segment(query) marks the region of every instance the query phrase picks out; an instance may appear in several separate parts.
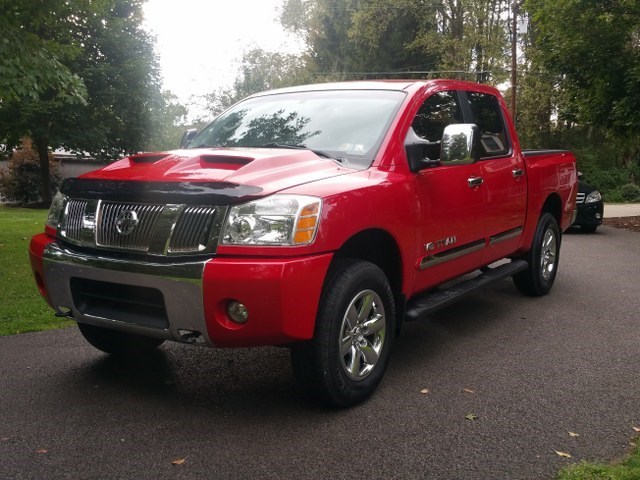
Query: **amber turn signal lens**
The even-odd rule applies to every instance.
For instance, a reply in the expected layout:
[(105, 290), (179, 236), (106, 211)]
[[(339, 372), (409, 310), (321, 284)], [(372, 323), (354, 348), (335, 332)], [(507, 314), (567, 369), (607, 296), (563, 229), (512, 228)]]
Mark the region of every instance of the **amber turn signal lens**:
[(310, 243), (313, 238), (314, 230), (303, 230), (295, 232), (294, 241), (297, 244), (303, 244)]
[(302, 230), (311, 229), (315, 228), (317, 222), (317, 218), (315, 217), (308, 217), (304, 218), (300, 218), (296, 226), (296, 230)]

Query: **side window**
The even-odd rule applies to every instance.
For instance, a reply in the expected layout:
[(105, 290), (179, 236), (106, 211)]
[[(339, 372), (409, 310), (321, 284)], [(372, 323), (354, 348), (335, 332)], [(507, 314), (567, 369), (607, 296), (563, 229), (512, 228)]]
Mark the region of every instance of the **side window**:
[(501, 109), (498, 100), (495, 96), (476, 92), (466, 92), (472, 116), (472, 122), (478, 126), (482, 134), (480, 142), (481, 146), (480, 158), (484, 158), (505, 155), (510, 151), (509, 139), (506, 133)]
[(455, 92), (448, 91), (435, 93), (425, 100), (416, 115), (412, 123), (412, 127), (418, 136), (433, 143), (427, 147), (427, 157), (432, 160), (440, 159), (440, 145), (443, 133), (446, 126), (452, 124), (463, 123), (463, 118), (461, 109), (457, 99)]

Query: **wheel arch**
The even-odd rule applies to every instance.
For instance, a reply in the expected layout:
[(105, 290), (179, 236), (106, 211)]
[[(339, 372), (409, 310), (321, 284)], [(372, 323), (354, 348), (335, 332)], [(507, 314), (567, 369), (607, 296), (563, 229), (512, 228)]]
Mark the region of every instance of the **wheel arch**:
[(397, 242), (389, 232), (381, 229), (369, 229), (360, 232), (349, 238), (335, 253), (334, 259), (351, 259), (367, 261), (376, 265), (384, 272), (390, 284), (394, 297), (396, 309), (396, 330), (399, 334), (404, 314), (406, 299), (403, 293), (403, 263), (401, 250)]
[(559, 194), (553, 193), (548, 196), (543, 205), (540, 213), (539, 217), (545, 213), (549, 213), (555, 218), (558, 225), (562, 225), (562, 201)]

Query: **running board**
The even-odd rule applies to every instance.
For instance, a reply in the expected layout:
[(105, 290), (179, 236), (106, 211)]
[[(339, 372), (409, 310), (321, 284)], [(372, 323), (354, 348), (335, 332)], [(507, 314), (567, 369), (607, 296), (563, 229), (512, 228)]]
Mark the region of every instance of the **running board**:
[(413, 321), (418, 320), (428, 314), (445, 307), (453, 303), (462, 297), (476, 290), (496, 281), (502, 280), (528, 268), (528, 263), (524, 260), (513, 260), (509, 263), (506, 263), (493, 268), (486, 267), (476, 277), (466, 280), (461, 281), (448, 288), (440, 290), (436, 289), (420, 295), (410, 300), (407, 305), (405, 316), (405, 321)]

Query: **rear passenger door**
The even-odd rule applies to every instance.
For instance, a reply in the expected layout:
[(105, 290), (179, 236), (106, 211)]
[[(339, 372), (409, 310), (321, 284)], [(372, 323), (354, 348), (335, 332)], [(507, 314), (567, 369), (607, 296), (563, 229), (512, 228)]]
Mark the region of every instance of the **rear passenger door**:
[(495, 95), (481, 92), (465, 91), (460, 93), (461, 103), (466, 123), (477, 124), (481, 133), (480, 146), (479, 175), (482, 180), (481, 188), (484, 196), (484, 210), (482, 214), (485, 221), (485, 234), (488, 246), (484, 249), (483, 263), (490, 263), (514, 252), (517, 248), (521, 239), (526, 211), (527, 190), (526, 173), (522, 153), (515, 151), (503, 105)]

